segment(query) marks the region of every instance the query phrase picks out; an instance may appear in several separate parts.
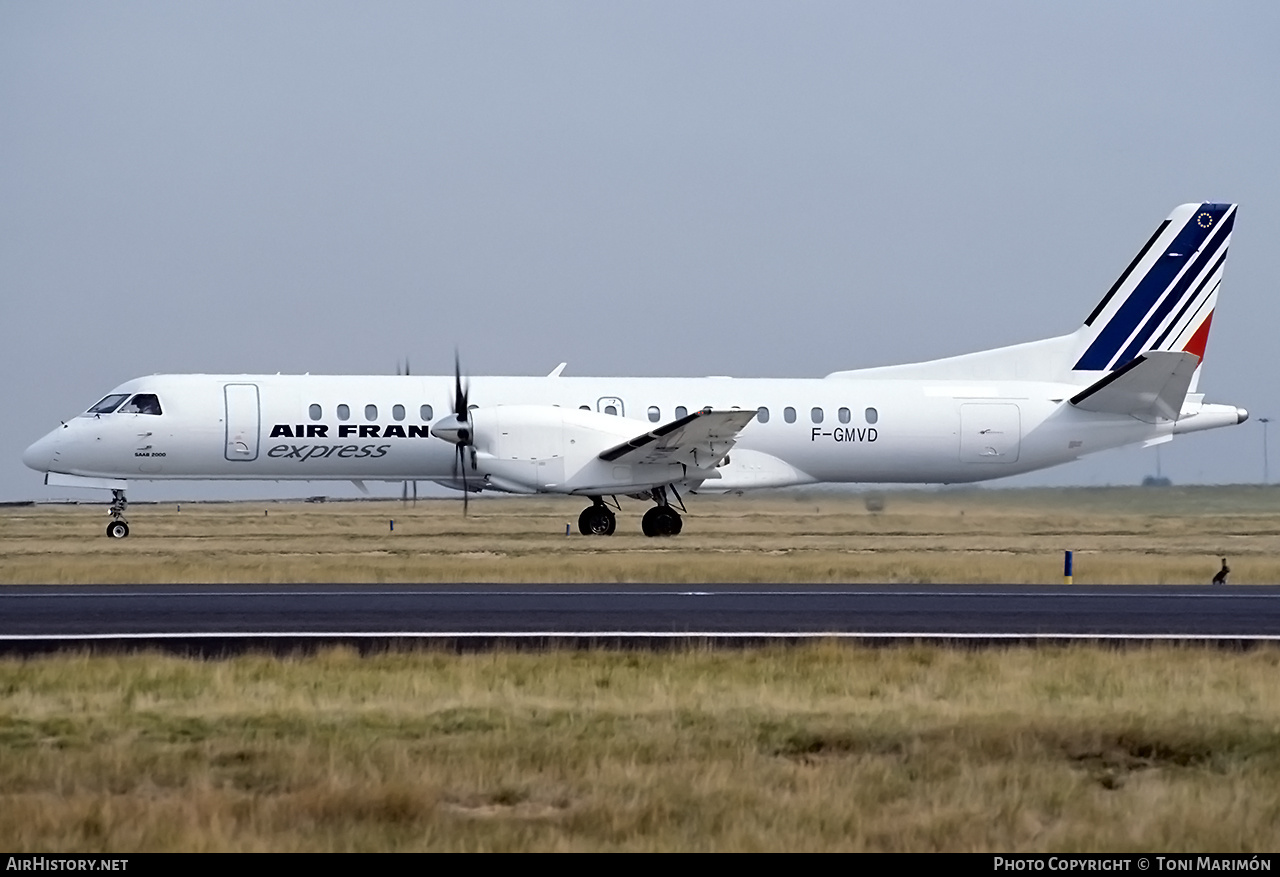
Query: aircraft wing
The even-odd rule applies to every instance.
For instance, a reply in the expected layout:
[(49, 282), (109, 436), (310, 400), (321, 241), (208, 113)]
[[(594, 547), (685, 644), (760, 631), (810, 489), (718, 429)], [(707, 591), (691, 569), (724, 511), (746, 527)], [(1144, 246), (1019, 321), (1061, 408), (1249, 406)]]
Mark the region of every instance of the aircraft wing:
[(1152, 350), (1141, 354), (1123, 367), (1114, 371), (1071, 398), (1071, 404), (1083, 410), (1132, 416), (1147, 422), (1178, 419), (1195, 370), (1201, 361), (1194, 353)]
[(658, 427), (598, 454), (601, 460), (626, 464), (660, 464), (681, 463), (690, 468), (711, 470), (726, 456), (734, 445), (740, 432), (756, 415), (756, 410), (705, 410), (696, 412)]

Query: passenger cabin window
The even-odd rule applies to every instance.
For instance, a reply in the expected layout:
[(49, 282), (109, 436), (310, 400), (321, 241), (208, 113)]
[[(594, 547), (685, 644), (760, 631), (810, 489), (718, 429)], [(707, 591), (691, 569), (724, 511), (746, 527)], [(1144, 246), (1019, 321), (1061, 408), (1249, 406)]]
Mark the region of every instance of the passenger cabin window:
[(865, 410), (865, 419), (868, 424), (875, 424), (878, 420), (878, 414), (877, 409), (870, 407)]
[(322, 416), (322, 409), (320, 405), (314, 403), (309, 406), (309, 416), (312, 421), (319, 421)]
[(110, 413), (116, 410), (124, 400), (128, 398), (128, 394), (113, 394), (106, 397), (101, 400), (89, 409), (86, 413), (96, 415), (106, 413)]
[(688, 413), (686, 406), (677, 406), (675, 409), (675, 417), (678, 419), (686, 417)]
[(578, 410), (584, 410), (589, 411), (591, 410), (590, 406), (586, 405), (580, 405)]
[(119, 409), (119, 413), (131, 413), (153, 415), (158, 415), (162, 413), (158, 397), (152, 394), (137, 394), (127, 403)]
[(794, 423), (796, 419), (796, 410), (792, 407), (786, 407), (784, 410), (784, 420), (788, 423)]
[(605, 408), (604, 413), (611, 415), (617, 415), (617, 410), (616, 406), (612, 405), (607, 405)]
[(811, 419), (814, 424), (822, 424), (824, 417), (824, 413), (822, 408), (818, 407), (814, 407), (811, 411)]
[(846, 424), (850, 422), (851, 418), (851, 411), (846, 407), (841, 407), (838, 411), (838, 418), (840, 423)]
[(349, 406), (345, 404), (339, 404), (337, 407), (337, 416), (340, 421), (345, 421), (349, 419), (350, 415)]
[(420, 407), (420, 419), (425, 422), (432, 420), (433, 416), (433, 410), (432, 406), (428, 404), (425, 404)]
[(661, 416), (660, 413), (660, 409), (656, 406), (650, 406), (648, 409), (648, 420), (655, 423), (659, 421)]
[(367, 404), (364, 410), (364, 414), (367, 421), (376, 421), (378, 416), (377, 406), (372, 404)]
[(770, 415), (768, 408), (761, 406), (757, 412), (757, 420), (761, 423), (768, 423)]
[(392, 413), (393, 419), (397, 421), (403, 421), (405, 418), (405, 407), (400, 404), (393, 405)]

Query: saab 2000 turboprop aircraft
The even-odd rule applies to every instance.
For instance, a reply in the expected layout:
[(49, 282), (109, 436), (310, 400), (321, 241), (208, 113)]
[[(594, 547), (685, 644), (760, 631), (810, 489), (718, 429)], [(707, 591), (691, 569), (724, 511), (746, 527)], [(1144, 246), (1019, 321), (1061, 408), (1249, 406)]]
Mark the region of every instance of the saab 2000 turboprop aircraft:
[(131, 380), (26, 449), (23, 461), (54, 485), (113, 490), (109, 537), (127, 536), (125, 489), (129, 480), (196, 479), (433, 481), (465, 491), (571, 494), (591, 498), (578, 523), (582, 534), (613, 534), (618, 495), (652, 501), (641, 523), (645, 535), (676, 535), (681, 529), (682, 493), (736, 491), (827, 482), (970, 483), (1054, 466), (1094, 452), (1134, 443), (1157, 444), (1180, 434), (1243, 423), (1248, 413), (1239, 407), (1204, 403), (1197, 384), (1236, 212), (1233, 204), (1201, 203), (1178, 206), (1158, 228), (1078, 329), (1069, 335), (927, 362), (838, 372), (821, 379), (640, 378), (562, 377), (563, 364), (546, 377), (477, 377), (465, 388), (456, 368), (454, 376), (158, 375)]

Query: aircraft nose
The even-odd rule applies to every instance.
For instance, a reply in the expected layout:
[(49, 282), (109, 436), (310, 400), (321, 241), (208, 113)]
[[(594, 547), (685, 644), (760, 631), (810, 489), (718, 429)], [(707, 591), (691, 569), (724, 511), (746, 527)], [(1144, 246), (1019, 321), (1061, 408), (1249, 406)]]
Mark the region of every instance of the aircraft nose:
[(56, 430), (39, 439), (25, 450), (22, 457), (24, 464), (31, 469), (41, 472), (46, 472), (50, 471), (58, 436)]

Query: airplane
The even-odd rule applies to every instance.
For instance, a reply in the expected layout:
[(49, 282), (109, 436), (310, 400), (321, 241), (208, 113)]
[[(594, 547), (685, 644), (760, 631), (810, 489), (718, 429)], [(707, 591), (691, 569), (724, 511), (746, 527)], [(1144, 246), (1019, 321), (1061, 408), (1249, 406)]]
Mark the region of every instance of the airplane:
[(1030, 472), (1129, 444), (1156, 445), (1177, 435), (1243, 423), (1249, 413), (1233, 405), (1207, 403), (1197, 387), (1236, 212), (1235, 204), (1207, 202), (1180, 205), (1164, 220), (1079, 327), (1071, 334), (931, 361), (844, 371), (809, 379), (565, 377), (563, 363), (546, 376), (476, 377), (465, 383), (456, 359), (452, 376), (156, 375), (130, 380), (31, 445), (22, 458), (52, 486), (112, 490), (108, 537), (128, 536), (126, 489), (129, 481), (182, 479), (348, 481), (431, 481), (463, 491), (464, 502), (469, 493), (564, 494), (590, 498), (577, 523), (583, 535), (613, 535), (620, 495), (654, 503), (642, 516), (641, 529), (648, 537), (680, 534), (685, 495), (829, 483), (968, 483)]

